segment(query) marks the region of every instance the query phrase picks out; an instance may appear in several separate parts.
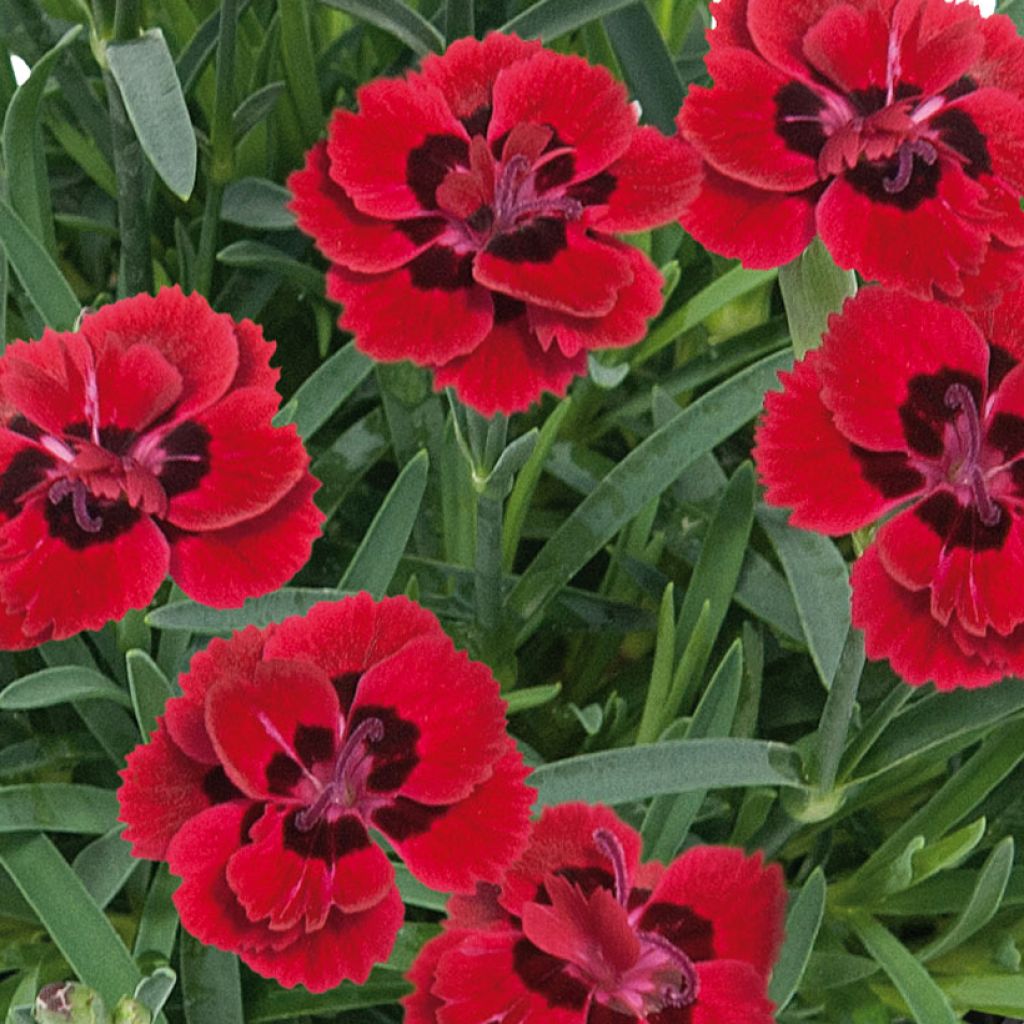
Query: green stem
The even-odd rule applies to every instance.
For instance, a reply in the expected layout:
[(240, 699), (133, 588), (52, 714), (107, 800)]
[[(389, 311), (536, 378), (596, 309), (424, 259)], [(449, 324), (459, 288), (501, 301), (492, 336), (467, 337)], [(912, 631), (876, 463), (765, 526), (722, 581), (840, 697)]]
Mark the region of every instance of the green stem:
[(502, 603), (502, 576), (501, 545), (503, 498), (483, 492), (478, 498), (475, 567), (475, 594), (479, 627), (486, 637), (492, 636), (499, 625)]
[(211, 148), (210, 178), (206, 198), (195, 270), (195, 289), (200, 293), (209, 294), (212, 284), (222, 197), (225, 185), (230, 181), (234, 171), (234, 144), (232, 120), (234, 105), (234, 72), (239, 0), (223, 0), (220, 13), (215, 86), (215, 96), (210, 136)]

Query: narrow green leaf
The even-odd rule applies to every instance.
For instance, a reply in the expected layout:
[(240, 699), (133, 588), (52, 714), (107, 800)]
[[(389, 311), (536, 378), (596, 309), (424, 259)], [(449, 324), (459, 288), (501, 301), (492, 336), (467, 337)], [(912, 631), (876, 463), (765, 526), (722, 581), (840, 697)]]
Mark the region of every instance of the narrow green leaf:
[(974, 935), (990, 921), (999, 909), (1008, 885), (1014, 857), (1014, 840), (1012, 836), (1007, 836), (993, 848), (978, 874), (977, 880), (970, 897), (948, 930), (917, 953), (918, 958), (925, 963), (956, 948)]
[(117, 197), (117, 180), (112, 167), (105, 157), (101, 148), (93, 138), (80, 132), (59, 114), (51, 111), (44, 111), (44, 124), (65, 151), (100, 188), (112, 198)]
[(445, 44), (440, 32), (420, 14), (399, 0), (320, 0), (327, 5), (353, 15), (388, 32), (406, 44), (418, 56), (423, 56), (431, 52), (442, 52)]
[[(293, 421), (301, 437), (308, 440), (344, 403), (369, 375), (373, 367), (372, 361), (356, 349), (353, 343), (349, 343), (327, 360), (305, 380), (286, 407), (275, 419), (275, 425), (280, 426)], [(288, 418), (283, 415), (289, 409), (293, 411)]]
[(310, 24), (310, 14), (306, 0), (278, 0), (279, 33), (281, 56), (289, 91), (299, 118), (299, 125), (305, 141), (309, 144), (318, 137), (323, 128), (324, 114), (320, 98), (320, 89)]
[(865, 661), (863, 633), (851, 625), (821, 717), (815, 737), (815, 744), (808, 763), (808, 773), (821, 791), (828, 792), (834, 786), (840, 762), (849, 731), (856, 703), (856, 697)]
[(335, 1014), (379, 1006), (392, 1006), (412, 990), (411, 985), (396, 971), (374, 968), (365, 984), (357, 986), (347, 981), (327, 993), (315, 995), (299, 987), (287, 991), (278, 985), (259, 984), (246, 1007), (246, 1021), (250, 1024), (274, 1024), (278, 1022), (298, 1018), (308, 1019), (310, 1015), (333, 1018)]
[[(1015, 1018), (1024, 1017), (1024, 974), (976, 974), (972, 973), (954, 977), (943, 977), (942, 988), (957, 1006), (1000, 1017)], [(1007, 1020), (1003, 1024), (1015, 1024), (1015, 1020)]]
[(35, 64), (29, 76), (18, 88), (7, 107), (3, 123), (2, 145), (3, 161), (7, 182), (7, 196), (13, 209), (20, 215), (33, 235), (51, 251), (55, 249), (49, 182), (41, 145), (40, 122), (41, 101), (51, 74), (67, 46), (79, 36), (82, 26), (75, 25)]
[(439, 892), (429, 888), (413, 876), (407, 867), (400, 863), (394, 863), (396, 884), (403, 901), (406, 905), (419, 907), (444, 913), (448, 898), (447, 894)]
[(91, 898), (87, 890), (52, 842), (44, 835), (0, 835), (0, 862), (34, 910), (55, 944), (81, 980), (97, 990), (108, 1005), (113, 1006), (122, 995), (132, 992), (142, 976), (107, 917)]
[(404, 552), (419, 512), (426, 486), (430, 460), (424, 449), (405, 465), (379, 509), (339, 583), (339, 590), (353, 591), (365, 589), (378, 598), (384, 595)]
[(48, 326), (56, 330), (72, 330), (76, 324), (81, 308), (77, 298), (64, 277), (43, 246), (33, 235), (24, 222), (6, 202), (0, 200), (0, 245), (21, 282), (30, 301)]
[(649, 685), (636, 738), (637, 745), (653, 742), (658, 738), (659, 726), (663, 726), (663, 709), (670, 690), (676, 651), (674, 584), (670, 581), (664, 589), (659, 612), (654, 654)]
[(30, 783), (0, 787), (0, 833), (31, 831), (44, 831), (87, 834), (104, 834), (116, 825), (118, 813), (118, 804), (114, 790), (92, 786), (62, 783)]
[(904, 1000), (917, 1024), (958, 1024), (958, 1016), (954, 1012), (948, 998), (913, 954), (871, 916), (862, 912), (855, 912), (849, 917), (853, 929), (867, 950), (889, 977)]
[(592, 21), (630, 5), (635, 0), (539, 0), (531, 6), (507, 22), (499, 31), (517, 34), (524, 38), (538, 37), (546, 41), (569, 33)]
[(45, 669), (17, 679), (0, 692), (0, 710), (22, 710), (52, 706), (70, 701), (94, 700), (101, 699), (113, 701), (125, 707), (131, 707), (128, 695), (111, 680), (97, 672), (83, 667), (70, 666)]
[(262, 178), (246, 177), (230, 183), (225, 189), (221, 206), (221, 218), (226, 221), (256, 230), (288, 230), (295, 226), (294, 215), (285, 207), (291, 198), (290, 193), (282, 186)]
[(282, 588), (263, 597), (248, 600), (238, 609), (213, 609), (188, 600), (172, 602), (149, 613), (146, 617), (147, 625), (164, 630), (180, 630), (205, 635), (219, 635), (242, 629), (249, 625), (265, 626), (295, 615), (303, 615), (321, 601), (339, 600), (345, 595), (334, 588)]
[(967, 859), (984, 837), (987, 826), (986, 818), (982, 816), (957, 831), (928, 844), (912, 857), (912, 884), (917, 884), (935, 875), (957, 867)]
[(154, 28), (135, 39), (124, 42), (108, 42), (105, 48), (106, 59), (119, 89), (130, 121), (142, 148), (157, 173), (171, 191), (183, 201), (190, 197), (195, 184), (197, 164), (197, 146), (194, 132), (174, 62), (160, 29)]
[[(189, 95), (215, 52), (220, 35), (220, 17), (221, 11), (219, 5), (199, 27), (176, 61), (176, 70), (184, 96)], [(239, 18), (249, 6), (251, 0), (237, 0), (237, 14)]]
[(811, 658), (826, 689), (831, 688), (850, 626), (850, 588), (847, 566), (831, 539), (820, 534), (792, 527), (787, 523), (788, 513), (784, 510), (759, 506), (756, 516), (776, 551), (792, 590)]
[(159, 967), (151, 974), (140, 981), (134, 993), (134, 999), (144, 1005), (154, 1017), (161, 1011), (176, 984), (177, 976), (174, 970), (166, 966)]
[(837, 266), (817, 236), (804, 252), (779, 270), (779, 280), (795, 353), (799, 357), (819, 345), (830, 314), (840, 310), (845, 299), (855, 294), (857, 289), (856, 274), (852, 271), (844, 271)]
[(122, 826), (118, 825), (87, 845), (76, 855), (72, 863), (73, 870), (80, 879), (94, 901), (101, 908), (105, 908), (124, 885), (129, 875), (141, 866), (141, 862), (132, 856), (130, 845), (121, 839)]
[(163, 711), (167, 700), (174, 695), (174, 688), (161, 669), (146, 652), (135, 648), (126, 654), (126, 663), (131, 701), (143, 740), (147, 740), (156, 727), (156, 719)]
[(298, 287), (315, 295), (323, 294), (324, 285), (322, 272), (313, 267), (296, 259), (275, 246), (251, 240), (242, 240), (226, 246), (217, 253), (218, 261), (232, 267), (253, 268), (264, 272), (271, 271), (278, 274)]
[(528, 710), (548, 704), (558, 696), (562, 689), (560, 682), (513, 690), (505, 698), (508, 704), (506, 714), (510, 716)]
[(701, 397), (649, 437), (617, 464), (562, 524), (533, 561), (508, 596), (507, 611), (526, 623), (520, 639), (527, 637), (553, 597), (606, 543), (679, 476), (690, 464), (752, 418), (761, 407), (764, 391), (774, 383), (778, 371), (789, 365), (789, 356), (781, 353), (760, 361)]
[(643, 3), (634, 3), (603, 18), (605, 27), (631, 93), (640, 102), (642, 122), (655, 126), (667, 134), (675, 134), (675, 118), (681, 106), (685, 91), (682, 81), (674, 62), (647, 6)]
[(776, 1013), (781, 1013), (796, 992), (806, 969), (824, 916), (827, 888), (825, 876), (821, 867), (816, 867), (790, 906), (787, 914), (785, 928), (785, 941), (778, 960), (774, 968), (769, 989), (769, 997), (776, 1005)]
[(662, 795), (730, 787), (761, 786), (803, 787), (798, 754), (786, 744), (757, 740), (733, 739), (696, 739), (664, 742), (645, 746), (580, 755), (541, 766), (530, 776), (530, 784), (538, 788), (540, 805), (548, 805), (577, 800), (615, 804)]
[(445, 38), (449, 44), (455, 40), (464, 37), (472, 37), (475, 32), (474, 0), (446, 0), (445, 7)]
[(169, 874), (165, 862), (156, 866), (137, 930), (133, 952), (137, 958), (145, 954), (155, 955), (165, 959), (169, 959), (174, 946), (179, 920), (177, 912), (171, 898), (180, 881)]
[(184, 1016), (188, 1024), (245, 1024), (242, 999), (239, 963), (236, 955), (202, 944), (185, 931), (181, 934), (180, 966)]
[[(232, 116), (232, 132), (237, 143), (250, 131), (269, 117), (286, 88), (285, 81), (272, 81), (253, 92), (237, 107)], [(221, 219), (227, 219), (223, 214), (223, 197)]]

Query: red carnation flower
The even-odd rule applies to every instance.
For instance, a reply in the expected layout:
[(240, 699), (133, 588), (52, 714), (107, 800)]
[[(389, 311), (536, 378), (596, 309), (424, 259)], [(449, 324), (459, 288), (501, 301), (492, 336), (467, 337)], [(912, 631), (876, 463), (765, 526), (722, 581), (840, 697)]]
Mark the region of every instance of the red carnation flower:
[(544, 811), (521, 858), (508, 870), (500, 887), (480, 887), (475, 897), (453, 897), (445, 932), (426, 945), (408, 976), (417, 989), (405, 1000), (407, 1024), (478, 1024), (486, 1020), (509, 1024), (720, 1024), (725, 1021), (773, 1024), (773, 1006), (766, 996), (767, 980), (781, 945), (786, 895), (779, 866), (762, 866), (760, 854), (748, 858), (738, 849), (711, 846), (690, 848), (667, 868), (655, 862), (639, 864), (640, 836), (606, 807), (567, 803)]
[(436, 387), (453, 386), (462, 400), (485, 414), (523, 410), (546, 390), (563, 395), (571, 378), (586, 371), (586, 350), (633, 344), (645, 334), (647, 320), (661, 308), (660, 276), (645, 255), (613, 238), (613, 232), (642, 231), (677, 218), (696, 188), (699, 159), (684, 143), (638, 125), (622, 85), (605, 69), (510, 36), (492, 34), (484, 40), (459, 39), (442, 55), (425, 58), (420, 73), (372, 82), (358, 90), (359, 112), (336, 111), (326, 141), (309, 151), (305, 168), (289, 178), (298, 222), (330, 261), (328, 293), (346, 307), (340, 321), (366, 354), (383, 361), (408, 359), (434, 370)]
[(149, 602), (168, 573), (195, 600), (218, 607), (234, 606), (283, 585), (306, 561), (323, 519), (311, 500), (318, 485), (307, 469), (309, 459), (293, 428), (272, 428), (271, 419), (278, 408), (277, 372), (268, 365), (274, 349), (255, 324), (212, 312), (204, 298), (174, 288), (121, 301), (86, 316), (75, 333), (46, 332), (39, 341), (13, 343), (0, 358), (0, 616), (0, 647), (15, 650), (97, 627)]
[(753, 267), (772, 267), (793, 260), (818, 233), (838, 264), (927, 298), (939, 293), (973, 304), (995, 301), (1000, 290), (1024, 274), (1024, 219), (1017, 200), (1024, 186), (1024, 46), (1008, 16), (983, 19), (974, 5), (936, 0), (722, 0), (711, 7), (716, 21), (707, 62), (714, 86), (691, 89), (678, 119), (681, 131), (708, 163), (700, 194), (681, 221), (706, 246)]
[(347, 979), (363, 982), (374, 964), (387, 959), (404, 914), (391, 863), (366, 830), (381, 831), (420, 881), (444, 891), (470, 891), (479, 880), (494, 880), (524, 845), (534, 791), (522, 784), (527, 770), (505, 730), (504, 705), (489, 669), (456, 650), (432, 614), (403, 597), (374, 602), (365, 592), (260, 630), (251, 627), (198, 653), (149, 742), (129, 755), (118, 798), (134, 856), (165, 860), (183, 881), (174, 898), (184, 927), (202, 942), (237, 952), (251, 968), (284, 984), (322, 992)]
[(1024, 573), (1024, 369), (1020, 362), (1020, 325), (1024, 319), (1024, 289), (1020, 286), (980, 323), (954, 308), (875, 288), (864, 290), (831, 319), (821, 348), (808, 354), (783, 380), (784, 391), (768, 395), (754, 454), (771, 503), (793, 507), (792, 524), (837, 535), (859, 528), (893, 512), (853, 570), (853, 620), (864, 631), (868, 656), (888, 659), (899, 676), (916, 685), (932, 679), (940, 689), (981, 686), (1024, 671), (1024, 590), (1012, 583)]

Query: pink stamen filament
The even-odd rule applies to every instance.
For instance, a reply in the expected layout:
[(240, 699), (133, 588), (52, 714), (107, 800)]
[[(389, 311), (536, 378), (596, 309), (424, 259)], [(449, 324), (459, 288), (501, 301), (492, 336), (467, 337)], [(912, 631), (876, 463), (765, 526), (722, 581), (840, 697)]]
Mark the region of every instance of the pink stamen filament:
[(593, 836), (595, 844), (603, 855), (611, 862), (614, 873), (614, 892), (617, 900), (621, 906), (626, 907), (629, 898), (630, 888), (623, 847), (617, 837), (609, 829), (599, 828), (594, 831)]
[(903, 142), (900, 146), (898, 152), (898, 165), (895, 175), (883, 177), (882, 183), (884, 190), (890, 194), (896, 194), (904, 191), (909, 184), (913, 174), (914, 158), (919, 157), (925, 164), (930, 166), (934, 164), (938, 156), (937, 150), (933, 144), (923, 139), (916, 139)]
[(295, 826), (301, 832), (309, 832), (319, 823), (332, 805), (346, 803), (348, 797), (346, 783), (350, 770), (365, 757), (367, 744), (380, 742), (385, 732), (383, 723), (379, 718), (371, 717), (362, 721), (345, 740), (336, 760), (330, 779), (317, 796), (314, 802), (299, 812), (295, 819)]
[(976, 402), (969, 388), (960, 382), (948, 386), (944, 400), (947, 407), (959, 413), (956, 425), (957, 432), (964, 444), (964, 450), (958, 469), (966, 476), (979, 517), (985, 526), (992, 527), (999, 523), (1001, 516), (1001, 507), (993, 501), (986, 488), (983, 474), (978, 462), (982, 444), (982, 430)]
[(65, 478), (60, 478), (53, 483), (48, 492), (48, 497), (51, 504), (56, 505), (70, 494), (72, 498), (72, 508), (76, 523), (85, 533), (97, 533), (102, 529), (103, 521), (101, 517), (91, 515), (88, 509), (87, 500), (89, 493), (82, 481)]
[(521, 193), (528, 181), (532, 168), (529, 159), (522, 154), (517, 154), (508, 160), (500, 170), (495, 186), (494, 195), (495, 233), (501, 233), (514, 227), (519, 218), (525, 215), (547, 213), (560, 213), (568, 220), (575, 220), (582, 216), (583, 204), (578, 200), (564, 195), (523, 197)]
[(664, 936), (653, 932), (642, 931), (637, 934), (641, 942), (654, 947), (666, 955), (682, 976), (684, 987), (667, 986), (662, 990), (661, 997), (665, 1002), (665, 1006), (680, 1007), (689, 1005), (696, 1001), (699, 993), (699, 977), (693, 963), (687, 955)]

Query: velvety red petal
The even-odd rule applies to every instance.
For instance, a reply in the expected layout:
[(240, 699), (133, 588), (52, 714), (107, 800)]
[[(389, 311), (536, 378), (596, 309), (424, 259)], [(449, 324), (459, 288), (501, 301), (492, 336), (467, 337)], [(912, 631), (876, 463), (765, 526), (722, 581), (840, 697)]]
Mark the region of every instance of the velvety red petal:
[(468, 134), (448, 106), (441, 92), (419, 75), (412, 74), (403, 79), (380, 78), (364, 85), (357, 92), (359, 113), (337, 109), (329, 126), (327, 147), (332, 178), (342, 187), (362, 213), (390, 220), (415, 217), (436, 208), (431, 196), (418, 195), (408, 172), (410, 154), (434, 136), (448, 139), (453, 153), (468, 142)]
[(680, 223), (699, 242), (707, 248), (726, 257), (740, 259), (746, 268), (767, 269), (788, 263), (804, 250), (816, 234), (814, 196), (806, 192), (788, 193), (760, 189), (723, 175), (706, 164), (699, 192), (680, 217)]
[(843, 3), (826, 10), (820, 19), (807, 31), (802, 43), (802, 51), (810, 65), (846, 92), (887, 87), (887, 61), (889, 42), (889, 25), (879, 9), (861, 10), (849, 3)]
[[(333, 905), (348, 913), (360, 912), (375, 906), (394, 885), (394, 871), (382, 850), (370, 840), (356, 818), (348, 816), (340, 828), (323, 821), (314, 830), (323, 834), (313, 853), (306, 854), (294, 848), (294, 827), (290, 822), (295, 812), (268, 806), (249, 831), (250, 842), (233, 854), (227, 865), (228, 882), (252, 921), (263, 921), (273, 930), (286, 930), (300, 925), (307, 934), (324, 927)], [(351, 843), (343, 845), (337, 841), (347, 829)], [(307, 835), (313, 843), (313, 833)]]
[(1012, 19), (1005, 15), (993, 15), (981, 20), (981, 30), (985, 43), (984, 51), (971, 69), (971, 76), (982, 85), (1000, 87), (1012, 92), (1019, 97), (1024, 98), (1024, 44)]
[(500, 902), (511, 914), (520, 915), (524, 904), (535, 899), (538, 888), (549, 874), (566, 867), (602, 869), (608, 873), (609, 888), (613, 880), (612, 864), (595, 843), (594, 832), (600, 828), (611, 832), (622, 846), (628, 878), (633, 879), (637, 868), (641, 845), (639, 835), (606, 806), (568, 803), (546, 808), (533, 829), (528, 845), (520, 858), (509, 869), (505, 877)]
[(543, 349), (548, 350), (555, 344), (562, 355), (570, 358), (585, 350), (627, 346), (636, 343), (644, 337), (649, 319), (659, 311), (663, 303), (661, 291), (662, 278), (647, 256), (635, 247), (622, 244), (609, 239), (608, 244), (616, 245), (629, 262), (633, 273), (633, 280), (619, 291), (615, 305), (608, 314), (598, 317), (576, 317), (541, 306), (527, 306), (528, 322)]
[(455, 39), (441, 56), (430, 54), (421, 63), (422, 78), (438, 88), (457, 117), (466, 121), (483, 108), (493, 108), (492, 88), (498, 75), (504, 68), (539, 53), (541, 46), (540, 40), (523, 40), (516, 36), (491, 32), (482, 41), (471, 38)]
[(224, 529), (192, 533), (175, 531), (171, 534), (170, 575), (187, 595), (200, 603), (219, 608), (238, 607), (247, 599), (268, 593), (287, 583), (308, 561), (313, 543), (320, 535), (324, 517), (312, 500), (320, 483), (308, 471), (292, 489), (266, 512)]
[(706, 33), (710, 47), (716, 49), (734, 46), (754, 50), (756, 48), (747, 26), (747, 12), (749, 0), (713, 0), (709, 10), (715, 26)]
[(940, 690), (986, 686), (1003, 678), (1007, 671), (1001, 662), (988, 660), (977, 654), (966, 654), (953, 637), (951, 630), (932, 617), (929, 589), (910, 591), (900, 586), (887, 573), (874, 547), (869, 547), (854, 566), (851, 576), (853, 624), (863, 630), (867, 655), (873, 659), (887, 659), (898, 676), (910, 685), (920, 685), (932, 680)]
[(223, 395), (235, 377), (239, 364), (239, 344), (231, 317), (216, 313), (199, 293), (183, 294), (178, 286), (163, 289), (155, 296), (140, 294), (106, 306), (84, 317), (80, 329), (95, 350), (101, 353), (107, 346), (124, 348), (131, 344), (144, 343), (156, 348), (182, 377), (182, 392), (174, 417), (180, 419), (207, 407)]
[(878, 556), (887, 572), (899, 586), (915, 591), (928, 586), (935, 580), (942, 556), (944, 539), (918, 515), (920, 507), (928, 501), (913, 506), (884, 523), (876, 535), (876, 544)]
[(284, 498), (304, 476), (309, 459), (293, 425), (273, 428), (271, 421), (279, 402), (277, 393), (259, 388), (244, 388), (233, 392), (194, 420), (209, 438), (206, 454), (208, 469), (195, 486), (171, 496), (165, 519), (174, 526), (187, 531), (217, 530), (235, 525), (267, 511)]
[[(994, 237), (988, 248), (979, 273), (975, 275), (964, 275), (962, 279), (963, 289), (959, 296), (953, 301), (976, 316), (986, 314), (999, 304), (1006, 293), (1015, 290), (1024, 278), (1024, 252), (1021, 248), (1003, 244)], [(1016, 215), (1022, 214), (1018, 205)], [(939, 293), (937, 297), (947, 299)], [(999, 231), (994, 224), (993, 230)]]
[(301, 984), (315, 994), (337, 987), (344, 980), (350, 980), (357, 985), (363, 984), (374, 966), (388, 959), (404, 917), (404, 907), (396, 889), (391, 889), (376, 905), (360, 913), (347, 914), (335, 908), (330, 913), (324, 926), (313, 933), (302, 935), (291, 944), (282, 948), (262, 948), (243, 951), (240, 956), (257, 973), (276, 980), (286, 988)]
[(696, 964), (700, 985), (698, 998), (691, 1010), (693, 1024), (775, 1024), (774, 1005), (767, 997), (765, 979), (747, 964), (728, 960), (715, 960)]
[(317, 666), (334, 681), (347, 676), (355, 682), (367, 669), (389, 657), (417, 637), (445, 637), (437, 618), (430, 612), (402, 595), (375, 601), (366, 591), (336, 602), (326, 602), (316, 605), (304, 616), (295, 616), (280, 623), (266, 645), (265, 657), (277, 659), (299, 659)]
[(508, 744), (508, 752), (495, 766), (491, 777), (475, 788), (471, 794), (432, 820), (429, 828), (406, 839), (389, 835), (391, 842), (414, 875), (431, 888), (447, 892), (473, 892), (478, 881), (494, 882), (500, 879), (504, 870), (523, 849), (529, 832), (530, 811), (537, 792), (523, 783), (528, 771), (514, 744)]
[[(123, 511), (124, 529), (111, 525), (108, 534), (76, 548), (52, 533), (46, 514), (46, 498), (30, 500), (19, 516), (0, 528), (0, 600), (10, 614), (24, 614), (24, 632), (31, 634), (51, 629), (53, 639), (62, 639), (85, 629), (99, 629), (109, 621), (121, 619), (129, 609), (146, 607), (166, 576), (170, 557), (165, 537), (148, 516)], [(72, 525), (76, 542), (83, 535)], [(108, 520), (115, 520), (115, 513), (108, 513)]]
[(740, 960), (751, 965), (764, 977), (768, 976), (781, 948), (787, 896), (781, 868), (775, 864), (763, 864), (760, 852), (748, 858), (742, 850), (720, 846), (697, 846), (687, 850), (670, 865), (649, 900), (640, 920), (640, 927), (660, 932), (658, 922), (664, 915), (658, 913), (660, 903), (688, 909), (710, 924), (714, 959)]
[(987, 379), (988, 347), (976, 325), (963, 313), (951, 307), (880, 288), (865, 288), (844, 304), (841, 314), (831, 316), (816, 368), (822, 384), (822, 398), (840, 432), (852, 442), (877, 451), (908, 451), (906, 428), (899, 412), (909, 396), (909, 381), (947, 369), (972, 376), (981, 383)]
[(444, 1006), (444, 1002), (432, 994), (432, 988), (441, 956), (458, 945), (469, 933), (460, 930), (446, 931), (432, 939), (423, 946), (405, 978), (414, 986), (414, 991), (402, 999), (404, 1010), (404, 1024), (438, 1024), (438, 1011)]
[(747, 28), (758, 51), (778, 68), (803, 78), (809, 78), (810, 74), (803, 48), (803, 42), (807, 32), (831, 8), (839, 5), (842, 0), (747, 0)]
[(328, 295), (345, 306), (339, 324), (354, 334), (357, 346), (368, 355), (383, 362), (409, 359), (421, 366), (441, 362), (470, 352), (485, 338), (493, 323), (493, 302), (487, 290), (472, 282), (468, 263), (464, 274), (458, 259), (448, 249), (436, 249), (427, 252), (412, 264), (386, 274), (372, 276), (353, 273), (336, 266), (329, 271), (327, 281)]
[(783, 391), (765, 394), (765, 413), (758, 426), (753, 454), (761, 480), (766, 486), (765, 500), (770, 504), (792, 509), (790, 524), (839, 536), (871, 523), (923, 485), (925, 480), (907, 464), (903, 453), (875, 453), (862, 450), (859, 458), (848, 440), (841, 434), (821, 399), (821, 382), (817, 373), (818, 353), (814, 350), (795, 365), (793, 372), (780, 374)]
[(737, 48), (710, 52), (705, 60), (714, 83), (711, 88), (691, 87), (679, 115), (678, 123), (686, 138), (716, 170), (756, 187), (789, 192), (801, 191), (815, 185), (819, 179), (816, 157), (790, 148), (777, 128), (778, 108), (775, 96), (793, 80), (752, 53)]
[(981, 30), (982, 18), (975, 4), (954, 4), (931, 0), (905, 0), (894, 5), (892, 17), (893, 29), (899, 39), (899, 73), (902, 80), (913, 83), (927, 96), (940, 92), (957, 81), (962, 75), (970, 73), (984, 48), (984, 37)]
[(120, 810), (118, 820), (127, 824), (121, 838), (132, 845), (132, 856), (156, 860), (164, 859), (171, 840), (185, 821), (207, 809), (214, 802), (204, 789), (204, 781), (211, 770), (209, 765), (199, 763), (186, 755), (173, 742), (161, 724), (147, 743), (139, 745), (127, 756), (125, 769), (120, 773), (123, 781), (117, 793)]
[(246, 794), (258, 799), (268, 799), (289, 794), (302, 783), (309, 767), (303, 757), (303, 735), (310, 730), (326, 732), (330, 743), (336, 742), (339, 724), (339, 706), (335, 691), (328, 677), (308, 662), (272, 660), (258, 663), (250, 680), (229, 677), (215, 683), (206, 694), (205, 715), (207, 730), (228, 777)]
[(23, 650), (33, 648), (49, 640), (52, 634), (52, 628), (47, 628), (37, 633), (25, 633), (24, 628), (24, 615), (10, 613), (0, 605), (0, 650)]
[(586, 354), (581, 351), (572, 357), (566, 357), (555, 347), (544, 350), (523, 316), (510, 321), (496, 324), (484, 340), (469, 354), (449, 361), (435, 369), (435, 388), (453, 387), (461, 401), (488, 417), (498, 412), (509, 414), (525, 410), (546, 391), (563, 397), (572, 379), (587, 372)]
[(962, 293), (962, 275), (978, 273), (985, 255), (989, 234), (987, 227), (959, 215), (985, 199), (983, 187), (971, 181), (951, 159), (940, 155), (941, 171), (937, 196), (924, 200), (912, 211), (873, 200), (841, 177), (832, 181), (817, 205), (818, 234), (839, 266), (859, 271), (862, 276), (930, 298), (935, 288), (955, 297)]
[(518, 299), (574, 315), (597, 316), (609, 313), (614, 306), (619, 291), (631, 282), (632, 272), (629, 261), (618, 248), (587, 232), (583, 225), (541, 218), (512, 234), (498, 237), (476, 256), (472, 274), (479, 284)]
[(499, 899), (501, 892), (500, 884), (479, 882), (472, 893), (454, 894), (449, 899), (446, 907), (447, 919), (445, 928), (469, 930), (485, 930), (515, 928), (517, 923), (500, 904)]
[(700, 182), (702, 161), (696, 151), (679, 136), (667, 137), (653, 127), (646, 126), (637, 129), (625, 154), (608, 168), (607, 173), (615, 178), (615, 187), (606, 204), (594, 211), (588, 207), (588, 224), (606, 232), (635, 232), (649, 229), (678, 218), (697, 192)]
[(276, 343), (265, 338), (261, 326), (248, 319), (244, 319), (233, 323), (238, 349), (239, 361), (235, 376), (231, 383), (231, 389), (256, 387), (268, 390), (275, 389), (280, 377), (280, 372), (270, 366), (270, 360), (276, 349)]
[(352, 707), (353, 716), (362, 709), (384, 708), (393, 710), (400, 719), (416, 726), (419, 734), (414, 747), (418, 762), (401, 786), (402, 795), (422, 803), (447, 804), (464, 798), (481, 782), (488, 777), (505, 744), (505, 704), (491, 670), (481, 662), (470, 661), (465, 652), (456, 649), (447, 635), (411, 640), (390, 657), (370, 668), (361, 678)]
[(181, 375), (154, 346), (144, 343), (138, 343), (124, 350), (111, 347), (97, 358), (92, 379), (87, 378), (87, 386), (94, 387), (99, 396), (97, 418), (99, 427), (111, 425), (123, 429), (141, 431), (172, 407), (182, 393), (183, 384)]
[(179, 748), (192, 758), (208, 765), (219, 765), (219, 759), (205, 724), (205, 703), (207, 691), (219, 680), (230, 686), (244, 687), (250, 685), (262, 657), (267, 635), (273, 631), (273, 626), (263, 630), (251, 625), (227, 638), (213, 638), (206, 648), (193, 656), (187, 672), (178, 678), (184, 696), (170, 699), (165, 706), (164, 718), (169, 734)]
[(290, 207), (295, 214), (299, 228), (314, 237), (318, 249), (326, 258), (355, 271), (376, 273), (394, 269), (404, 264), (434, 243), (445, 227), (444, 220), (433, 218), (397, 222), (379, 219), (359, 212), (345, 191), (330, 177), (326, 143), (320, 142), (307, 153), (305, 167), (291, 175), (286, 183), (294, 195)]
[[(1013, 184), (1015, 196), (1024, 190), (1024, 104), (1023, 100), (999, 88), (981, 88), (965, 95), (950, 103), (946, 109), (966, 115), (984, 138), (984, 145), (990, 159), (992, 172), (997, 178)], [(935, 121), (941, 123), (943, 115), (939, 115)], [(949, 141), (956, 148), (955, 137)], [(958, 8), (971, 5), (954, 5)]]
[(628, 149), (636, 126), (636, 117), (629, 104), (625, 88), (605, 67), (588, 64), (583, 58), (542, 49), (526, 59), (518, 61), (499, 73), (493, 87), (493, 111), (487, 134), (488, 142), (499, 140), (521, 123), (532, 123), (550, 127), (561, 144), (573, 148), (574, 180), (584, 180), (605, 169)]

